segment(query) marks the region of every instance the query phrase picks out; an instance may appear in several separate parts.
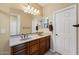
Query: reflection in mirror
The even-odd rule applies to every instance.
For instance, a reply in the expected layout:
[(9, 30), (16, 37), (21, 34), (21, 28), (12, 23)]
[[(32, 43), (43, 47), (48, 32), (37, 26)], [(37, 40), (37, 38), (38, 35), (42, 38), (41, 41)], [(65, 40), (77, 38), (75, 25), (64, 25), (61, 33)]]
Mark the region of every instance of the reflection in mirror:
[(36, 27), (37, 25), (38, 27), (38, 31), (40, 29), (39, 24), (39, 19), (40, 21), (42, 17), (38, 16), (33, 16), (32, 23), (32, 33), (37, 32)]
[[(12, 13), (10, 16), (10, 35), (15, 35), (22, 34), (33, 33), (37, 32), (41, 29), (48, 28), (48, 22), (49, 22), (47, 17), (38, 16), (30, 15), (32, 14), (27, 14), (20, 10), (15, 9), (11, 9), (11, 13)], [(36, 26), (38, 25), (38, 30), (36, 30)]]
[(11, 14), (10, 17), (10, 35), (16, 35), (20, 34), (20, 16), (18, 15)]
[(41, 28), (48, 28), (48, 23), (49, 25), (48, 21), (49, 22), (48, 18), (43, 18), (39, 21), (38, 25), (39, 24), (38, 26)]

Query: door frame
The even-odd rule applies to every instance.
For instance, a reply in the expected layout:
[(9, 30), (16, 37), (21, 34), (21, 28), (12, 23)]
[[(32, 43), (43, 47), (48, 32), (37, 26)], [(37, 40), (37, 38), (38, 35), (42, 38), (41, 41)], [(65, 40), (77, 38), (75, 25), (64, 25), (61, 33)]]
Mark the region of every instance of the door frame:
[[(55, 18), (56, 13), (57, 13), (70, 9), (74, 7), (76, 8), (76, 24), (78, 24), (78, 4), (74, 4), (69, 6), (68, 6), (62, 9), (58, 10), (53, 13), (53, 30), (54, 28), (53, 33), (53, 48), (54, 46), (53, 50), (55, 51), (56, 47), (55, 49), (55, 44), (56, 34), (55, 36), (56, 32), (56, 29), (55, 31), (56, 27), (56, 23)], [(76, 53), (78, 56), (78, 27), (76, 30)]]

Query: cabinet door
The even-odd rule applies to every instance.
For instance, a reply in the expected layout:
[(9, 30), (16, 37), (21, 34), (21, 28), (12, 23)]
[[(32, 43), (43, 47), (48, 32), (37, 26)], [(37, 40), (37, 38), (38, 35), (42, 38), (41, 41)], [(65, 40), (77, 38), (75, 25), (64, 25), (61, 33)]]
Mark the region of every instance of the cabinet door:
[(48, 51), (50, 47), (50, 39), (49, 37), (46, 41), (46, 51)]
[(45, 38), (41, 38), (40, 41), (40, 54), (44, 54), (46, 51), (46, 39)]
[(39, 53), (39, 44), (33, 44), (35, 45), (31, 45), (30, 48), (30, 54), (33, 55), (38, 55)]

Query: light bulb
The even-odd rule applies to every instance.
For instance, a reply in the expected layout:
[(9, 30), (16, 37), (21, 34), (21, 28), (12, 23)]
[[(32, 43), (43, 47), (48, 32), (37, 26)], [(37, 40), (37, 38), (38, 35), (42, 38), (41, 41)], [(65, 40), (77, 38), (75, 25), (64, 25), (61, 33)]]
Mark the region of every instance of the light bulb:
[(36, 12), (38, 10), (36, 9), (33, 11)]
[(31, 7), (31, 11), (35, 10), (34, 9), (34, 7)]
[(39, 10), (36, 12), (39, 13)]
[(34, 14), (32, 13), (34, 8), (32, 6), (30, 9), (30, 14)]
[(25, 10), (27, 8), (24, 6), (22, 6), (22, 10)]
[(27, 9), (30, 9), (30, 6), (28, 4)]

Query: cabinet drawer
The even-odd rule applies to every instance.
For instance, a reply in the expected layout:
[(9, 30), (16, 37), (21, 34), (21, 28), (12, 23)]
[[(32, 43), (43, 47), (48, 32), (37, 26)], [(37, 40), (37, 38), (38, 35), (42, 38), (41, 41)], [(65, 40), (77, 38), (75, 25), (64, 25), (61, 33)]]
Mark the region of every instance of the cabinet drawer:
[(39, 43), (39, 39), (35, 40), (30, 42), (30, 46), (35, 44)]
[(28, 48), (28, 43), (24, 43), (22, 44), (21, 44), (14, 46), (11, 48), (12, 52), (16, 53), (16, 52), (21, 50), (24, 49)]
[(15, 55), (28, 55), (28, 51), (25, 49), (19, 51), (15, 53), (13, 54)]

